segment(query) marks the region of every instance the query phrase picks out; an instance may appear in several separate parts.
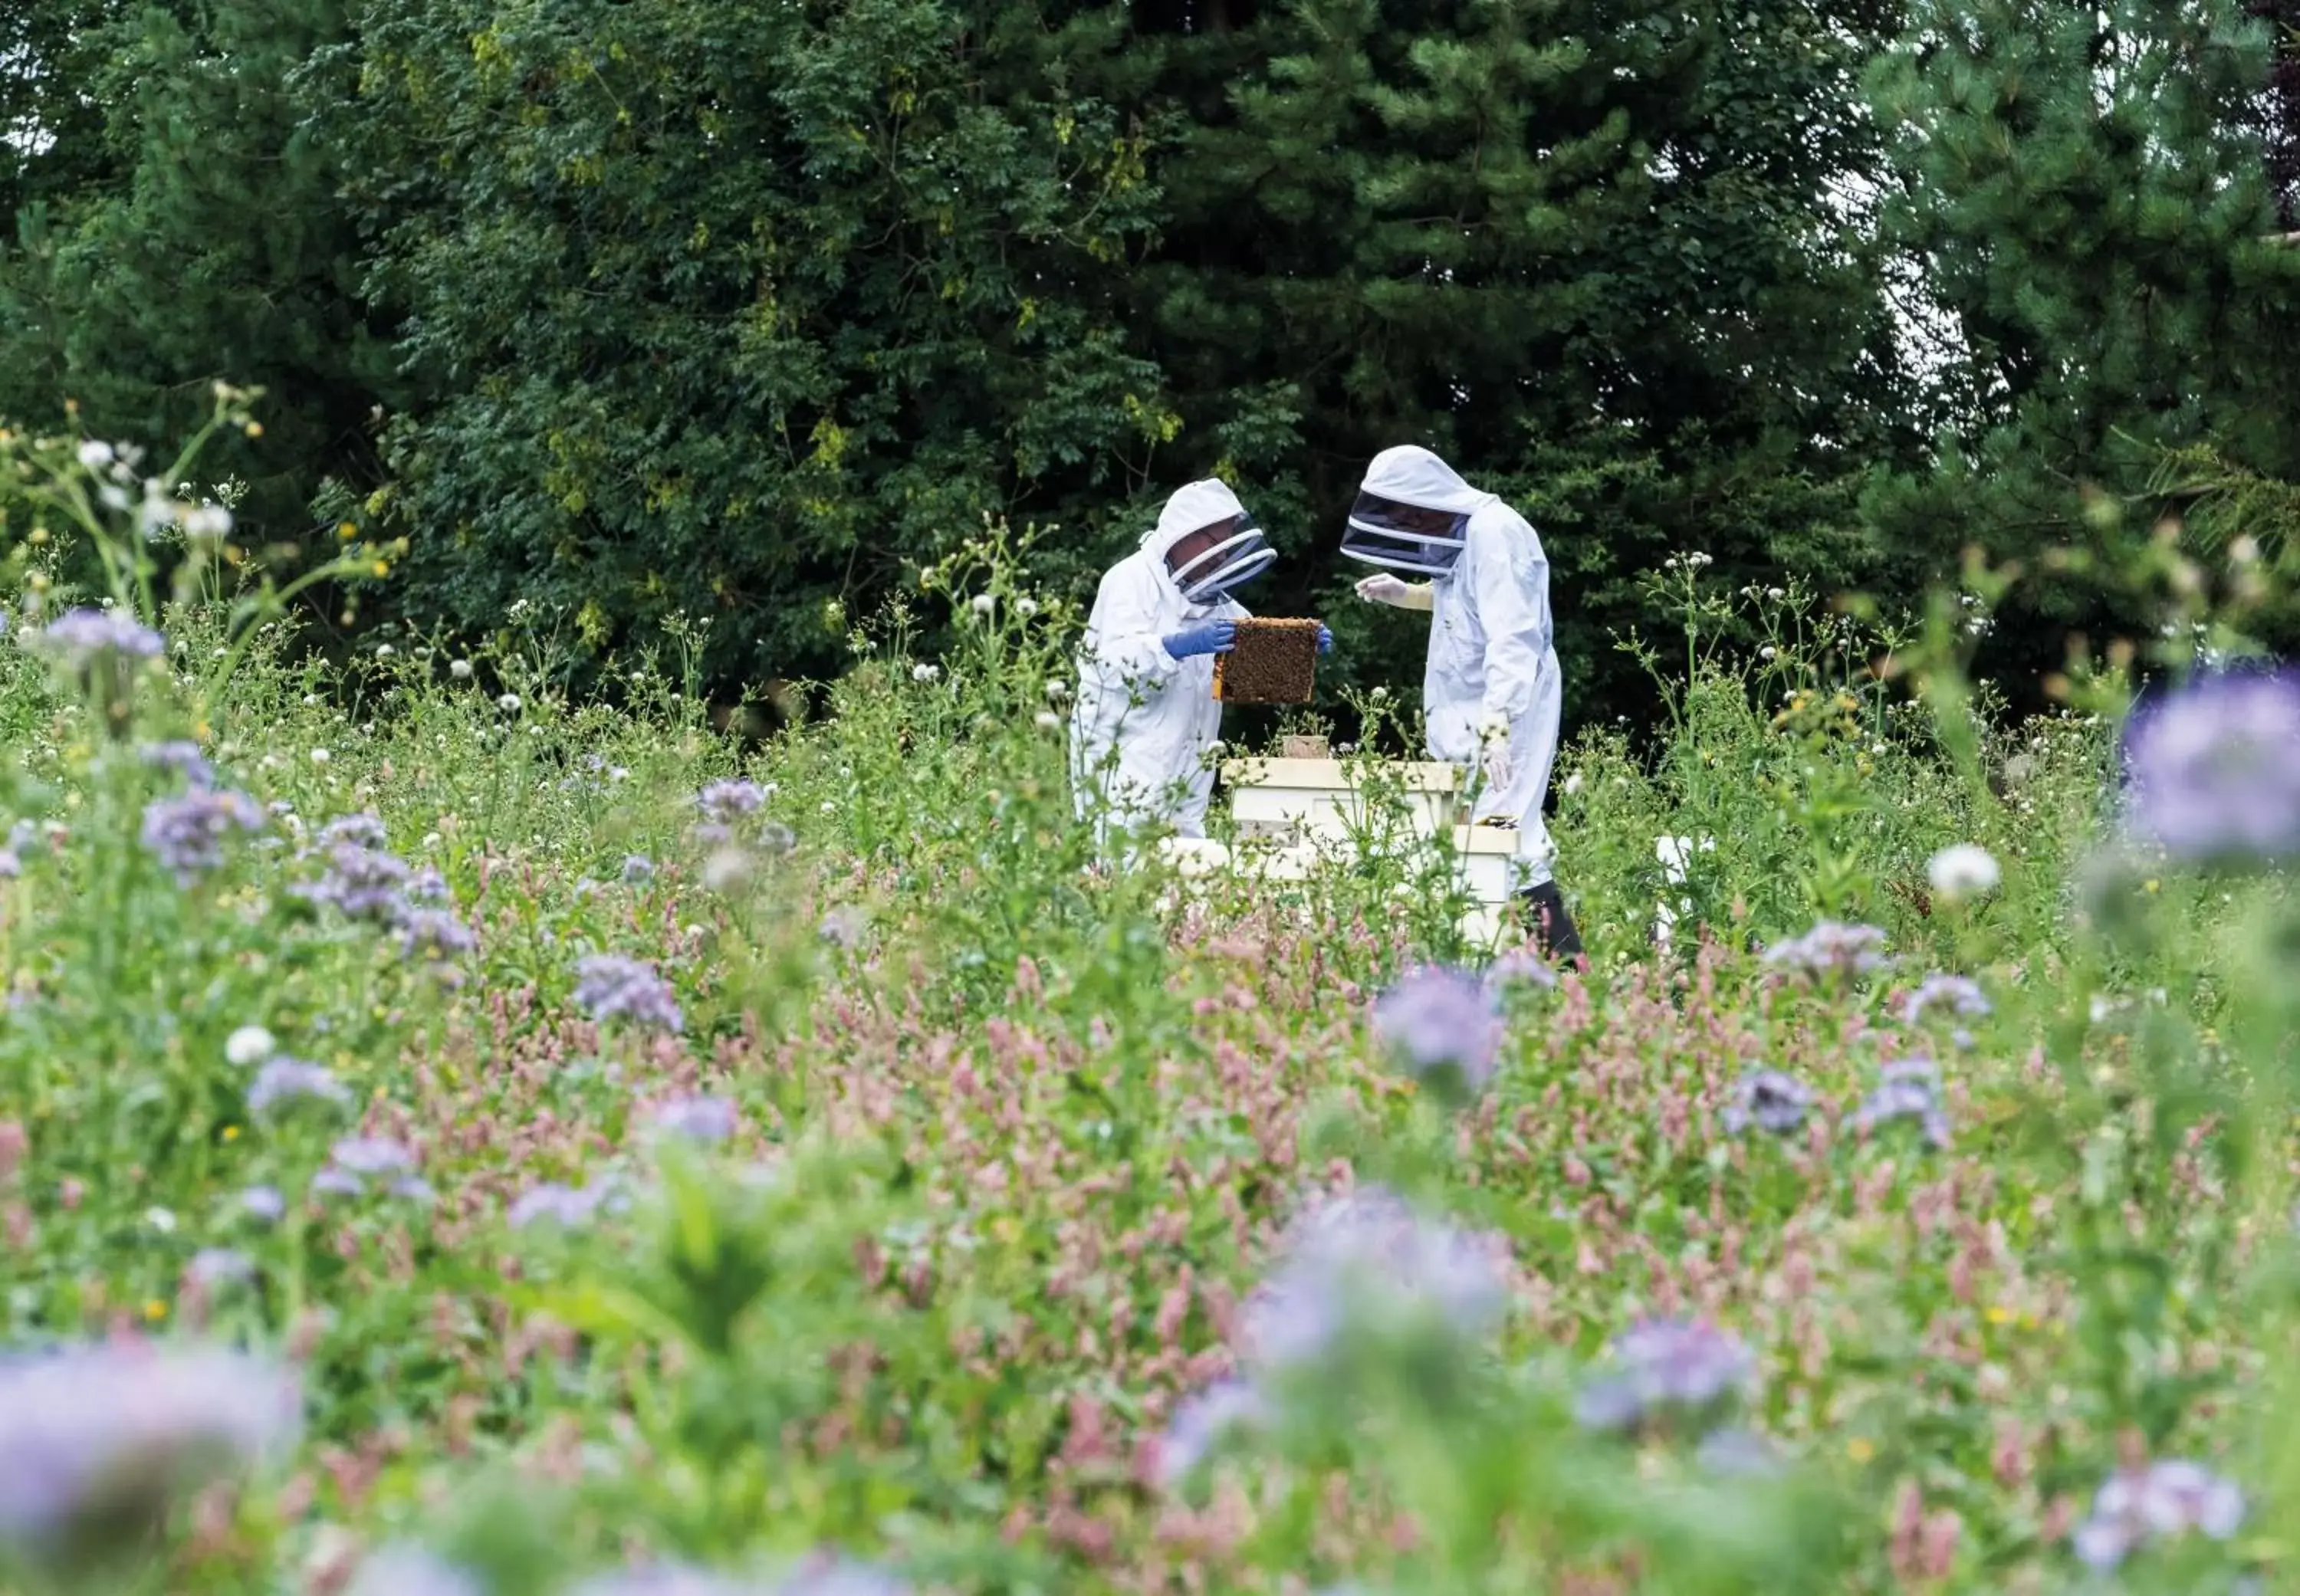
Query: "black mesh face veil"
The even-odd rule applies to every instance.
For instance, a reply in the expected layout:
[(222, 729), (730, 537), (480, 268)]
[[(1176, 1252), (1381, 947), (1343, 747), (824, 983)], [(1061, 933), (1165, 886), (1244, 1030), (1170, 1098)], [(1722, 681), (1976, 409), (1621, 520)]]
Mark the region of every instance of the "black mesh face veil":
[(1407, 577), (1433, 578), (1449, 573), (1462, 551), (1470, 516), (1412, 505), (1362, 492), (1349, 514), (1341, 552), (1346, 556)]
[(1242, 515), (1200, 528), (1177, 541), (1167, 555), (1169, 571), (1184, 597), (1193, 603), (1204, 603), (1221, 596), (1258, 575), (1278, 557), (1250, 515)]

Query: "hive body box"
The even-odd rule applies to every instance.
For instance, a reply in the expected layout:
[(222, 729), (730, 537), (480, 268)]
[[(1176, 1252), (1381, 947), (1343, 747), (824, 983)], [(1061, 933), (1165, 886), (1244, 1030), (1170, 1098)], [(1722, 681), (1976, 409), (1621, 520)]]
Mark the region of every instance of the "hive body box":
[(1347, 766), (1331, 760), (1255, 759), (1229, 761), (1222, 769), (1241, 837), (1264, 840), (1270, 844), (1234, 852), (1209, 839), (1176, 839), (1168, 854), (1187, 878), (1228, 874), (1272, 885), (1305, 879), (1326, 860), (1348, 854), (1358, 837), (1403, 824), (1411, 837), (1428, 840), (1450, 831), (1456, 879), (1474, 905), (1464, 916), (1460, 929), (1471, 945), (1494, 949), (1506, 934), (1510, 870), (1518, 839), (1512, 829), (1455, 824), (1460, 772), (1445, 763), (1421, 762)]
[(1342, 841), (1392, 822), (1398, 804), (1414, 835), (1432, 836), (1454, 819), (1460, 772), (1443, 762), (1394, 763), (1374, 768), (1347, 765), (1337, 760), (1254, 759), (1228, 761), (1222, 769), (1233, 818), (1243, 835)]

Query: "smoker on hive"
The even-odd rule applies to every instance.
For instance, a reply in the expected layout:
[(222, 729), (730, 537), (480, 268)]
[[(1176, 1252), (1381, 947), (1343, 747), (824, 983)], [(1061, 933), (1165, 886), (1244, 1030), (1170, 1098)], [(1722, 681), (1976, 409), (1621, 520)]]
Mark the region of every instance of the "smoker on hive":
[(1551, 872), (1552, 847), (1541, 811), (1561, 729), (1562, 683), (1553, 637), (1546, 557), (1532, 527), (1494, 495), (1474, 490), (1437, 455), (1423, 448), (1402, 445), (1373, 458), (1348, 519), (1342, 552), (1379, 569), (1356, 585), (1360, 598), (1432, 615), (1424, 685), (1424, 709), (1431, 758), (1477, 768), (1482, 774), (1471, 821), (1517, 827), (1514, 885), (1531, 912), (1538, 944), (1552, 958), (1577, 958), (1582, 947)]
[[(1222, 707), (1212, 693), (1215, 658), (1233, 647), (1238, 625), (1249, 612), (1230, 595), (1277, 559), (1257, 525), (1227, 484), (1212, 478), (1186, 485), (1167, 501), (1154, 528), (1103, 578), (1080, 647), (1079, 691), (1072, 714), (1071, 752), (1074, 795), (1079, 815), (1094, 820), (1099, 833), (1160, 822), (1184, 837), (1202, 837), (1213, 777), (1206, 752), (1219, 735)], [(1319, 646), (1330, 647), (1330, 635), (1321, 628)]]

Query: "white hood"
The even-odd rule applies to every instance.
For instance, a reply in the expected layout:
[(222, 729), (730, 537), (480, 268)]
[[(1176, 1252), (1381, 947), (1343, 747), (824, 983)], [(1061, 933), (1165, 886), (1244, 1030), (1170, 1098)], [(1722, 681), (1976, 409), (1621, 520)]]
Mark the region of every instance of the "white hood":
[(1209, 478), (1185, 485), (1166, 501), (1155, 527), (1142, 537), (1141, 546), (1163, 573), (1165, 555), (1179, 539), (1208, 525), (1246, 515), (1245, 508), (1232, 490), (1220, 479)]
[(1466, 516), (1496, 501), (1496, 495), (1473, 489), (1435, 453), (1421, 446), (1404, 445), (1386, 449), (1372, 458), (1362, 486), (1362, 492), (1408, 505)]

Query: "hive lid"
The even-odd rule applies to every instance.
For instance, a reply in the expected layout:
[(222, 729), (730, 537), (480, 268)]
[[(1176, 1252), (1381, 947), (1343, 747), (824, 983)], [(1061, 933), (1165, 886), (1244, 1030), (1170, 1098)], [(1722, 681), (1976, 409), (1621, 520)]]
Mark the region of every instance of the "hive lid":
[(1454, 827), (1454, 846), (1457, 853), (1468, 855), (1514, 854), (1517, 851), (1521, 834), (1516, 828), (1476, 825)]
[(1461, 776), (1455, 766), (1439, 761), (1379, 762), (1370, 766), (1333, 760), (1296, 760), (1259, 757), (1226, 761), (1221, 768), (1223, 780), (1230, 786), (1268, 786), (1342, 791), (1393, 781), (1407, 792), (1454, 792)]

